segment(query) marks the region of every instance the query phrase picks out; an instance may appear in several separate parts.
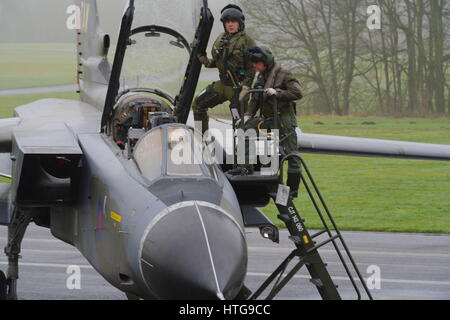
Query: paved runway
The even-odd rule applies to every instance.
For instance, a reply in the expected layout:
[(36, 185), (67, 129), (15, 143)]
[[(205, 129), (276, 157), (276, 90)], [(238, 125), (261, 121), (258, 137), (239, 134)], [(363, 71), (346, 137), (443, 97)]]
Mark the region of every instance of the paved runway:
[[(402, 234), (362, 232), (344, 232), (344, 237), (364, 277), (371, 276), (366, 272), (369, 266), (376, 265), (381, 269), (381, 289), (371, 291), (375, 299), (427, 299), (450, 300), (450, 236), (445, 235)], [(18, 287), (20, 299), (124, 299), (125, 295), (107, 283), (87, 262), (76, 249), (52, 237), (49, 231), (31, 224), (23, 244), (20, 279)], [(247, 229), (249, 248), (249, 265), (246, 285), (254, 291), (288, 254), (293, 246), (288, 239), (285, 231), (281, 232), (281, 244), (277, 245), (261, 238), (257, 229)], [(345, 278), (343, 268), (339, 266), (337, 256), (332, 250), (331, 246), (325, 246), (320, 252), (344, 299), (355, 299), (357, 295), (351, 290), (351, 282)], [(306, 269), (302, 269), (291, 283), (279, 294), (278, 299), (320, 299), (315, 288), (309, 281)], [(69, 276), (66, 272), (69, 265), (77, 265), (81, 267), (81, 290), (68, 290), (65, 282)], [(7, 229), (0, 226), (0, 248), (5, 246)], [(6, 270), (6, 257), (0, 254), (0, 269)]]

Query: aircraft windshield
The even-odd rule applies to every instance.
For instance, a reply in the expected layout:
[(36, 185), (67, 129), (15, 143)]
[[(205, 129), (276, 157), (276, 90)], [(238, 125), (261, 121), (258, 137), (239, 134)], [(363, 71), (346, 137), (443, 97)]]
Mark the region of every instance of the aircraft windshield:
[(212, 166), (207, 164), (202, 161), (202, 156), (203, 152), (200, 144), (194, 143), (194, 139), (192, 131), (182, 126), (166, 126), (154, 129), (141, 138), (134, 149), (134, 159), (142, 174), (147, 180), (152, 181), (161, 176), (175, 176), (188, 177), (199, 176), (216, 177)]
[[(121, 90), (144, 87), (158, 89), (174, 96), (178, 95), (189, 58), (189, 53), (175, 37), (161, 32), (145, 32), (131, 36), (132, 43), (127, 49), (120, 79)], [(194, 38), (202, 5), (202, 0), (135, 0), (135, 13), (132, 30), (145, 26), (156, 25), (172, 29), (180, 34), (191, 44)]]
[(162, 136), (162, 132), (161, 128), (154, 130), (149, 134), (144, 137), (138, 144), (135, 149), (134, 158), (143, 176), (147, 178), (150, 182), (151, 181), (162, 175), (162, 159), (163, 153)]

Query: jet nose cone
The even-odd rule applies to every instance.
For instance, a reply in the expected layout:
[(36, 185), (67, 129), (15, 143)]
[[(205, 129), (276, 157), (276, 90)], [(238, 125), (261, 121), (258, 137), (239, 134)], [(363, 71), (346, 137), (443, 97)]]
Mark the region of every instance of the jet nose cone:
[(243, 284), (247, 267), (247, 252), (246, 243), (242, 229), (234, 219), (222, 209), (212, 204), (197, 202), (190, 202), (176, 205), (171, 207), (157, 217), (154, 223), (148, 227), (141, 246), (140, 263), (143, 277), (152, 294), (162, 299), (180, 300), (193, 299), (233, 299), (239, 292)]

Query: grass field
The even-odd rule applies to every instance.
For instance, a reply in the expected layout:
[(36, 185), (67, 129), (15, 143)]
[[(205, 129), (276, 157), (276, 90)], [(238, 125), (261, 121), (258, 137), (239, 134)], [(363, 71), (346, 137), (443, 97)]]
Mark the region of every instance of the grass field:
[[(58, 85), (63, 84), (71, 84), (76, 82), (76, 65), (77, 61), (75, 44), (50, 44), (46, 43), (40, 44), (34, 44), (0, 43), (0, 90), (18, 88)], [(161, 49), (147, 49), (146, 55), (140, 55), (136, 56), (136, 61), (132, 59), (125, 59), (124, 69), (134, 74), (147, 71), (139, 63), (139, 59), (147, 59), (151, 61), (150, 56), (158, 56), (164, 67), (159, 69), (157, 64), (152, 64), (150, 69), (154, 74), (165, 70), (171, 70), (180, 66), (176, 62), (178, 57), (184, 59), (189, 56), (184, 51), (171, 49), (165, 56)], [(113, 62), (113, 50), (110, 49), (109, 60)], [(137, 51), (130, 51), (131, 54)]]
[[(450, 233), (450, 163), (442, 162), (346, 157), (319, 155), (303, 155), (327, 202), (329, 207), (341, 229), (411, 232)], [(391, 118), (373, 117), (367, 118), (345, 117), (327, 117), (317, 116), (299, 118), (299, 124), (304, 132), (313, 133), (445, 144), (450, 144), (450, 118)], [(69, 45), (9, 45), (0, 44), (0, 89), (73, 83), (74, 65), (73, 47)], [(46, 94), (0, 97), (0, 117), (11, 117), (15, 107), (35, 100), (49, 97), (71, 99), (78, 99), (75, 93)], [(302, 190), (302, 197), (295, 202), (309, 228), (318, 228), (320, 222)], [(263, 210), (277, 222), (275, 206), (271, 205)], [(228, 107), (217, 108), (213, 113), (226, 115)], [(209, 83), (201, 82), (198, 88), (200, 90)], [(363, 125), (362, 122), (372, 122), (374, 125)], [(18, 53), (17, 46), (24, 51)]]
[[(450, 163), (442, 162), (330, 156), (322, 155), (303, 155), (340, 228), (348, 230), (363, 230), (444, 233), (450, 233)], [(450, 144), (450, 119), (340, 118), (308, 117), (300, 121), (305, 132), (410, 141)], [(307, 199), (305, 189), (302, 189), (302, 197), (295, 202), (310, 227), (316, 228), (320, 226), (320, 221), (311, 204)], [(272, 205), (263, 210), (274, 219), (276, 208)], [(360, 123), (371, 120), (377, 124), (369, 127)], [(324, 125), (314, 125), (318, 122), (324, 123)]]
[[(311, 171), (339, 227), (346, 230), (446, 233), (450, 233), (450, 163), (443, 162), (350, 157), (319, 155), (304, 155), (303, 157)], [(298, 122), (303, 131), (309, 133), (430, 143), (450, 145), (450, 118), (402, 118), (309, 116), (298, 118)], [(301, 197), (294, 202), (310, 228), (320, 228), (322, 224), (303, 187)], [(276, 218), (277, 214), (276, 206), (272, 204), (262, 210), (280, 227), (285, 226)], [(212, 110), (211, 114), (221, 117), (229, 118), (228, 104), (224, 104)], [(362, 123), (372, 123), (372, 125), (366, 125)]]
[(0, 43), (0, 90), (6, 89), (45, 86), (64, 84), (76, 83), (76, 55), (75, 46), (71, 44), (16, 44)]
[(0, 96), (0, 118), (12, 117), (14, 109), (18, 106), (24, 105), (40, 99), (51, 98), (64, 99), (68, 99), (77, 100), (79, 95), (75, 92), (63, 92), (61, 93), (54, 93), (36, 94), (26, 95), (4, 96)]

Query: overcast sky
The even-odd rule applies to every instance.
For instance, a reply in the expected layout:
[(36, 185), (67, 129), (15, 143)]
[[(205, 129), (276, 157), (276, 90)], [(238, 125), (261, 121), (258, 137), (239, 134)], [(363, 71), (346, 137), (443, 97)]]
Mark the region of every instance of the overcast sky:
[[(75, 33), (66, 28), (66, 22), (69, 16), (66, 12), (68, 6), (74, 3), (74, 0), (0, 0), (0, 42), (74, 42), (75, 37)], [(118, 32), (119, 25), (127, 0), (97, 0), (100, 13), (100, 18), (103, 31), (110, 34), (114, 40)], [(220, 9), (227, 4), (234, 1), (224, 0), (210, 0), (209, 3), (216, 20), (215, 26), (212, 37), (214, 37), (223, 30), (220, 21)], [(173, 1), (184, 1), (182, 0), (167, 0), (168, 2)]]

